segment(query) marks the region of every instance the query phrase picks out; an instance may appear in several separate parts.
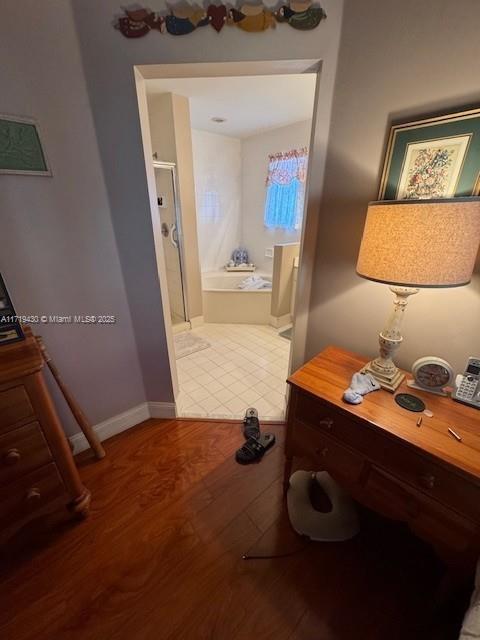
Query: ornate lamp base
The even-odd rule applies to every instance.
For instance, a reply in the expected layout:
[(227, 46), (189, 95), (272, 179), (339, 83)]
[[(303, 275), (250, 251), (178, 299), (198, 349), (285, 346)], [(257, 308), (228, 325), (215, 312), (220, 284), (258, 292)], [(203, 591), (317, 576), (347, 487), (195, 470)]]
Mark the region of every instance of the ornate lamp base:
[(373, 360), (366, 365), (362, 370), (362, 373), (369, 373), (380, 383), (381, 387), (389, 391), (394, 392), (400, 385), (405, 378), (405, 374), (399, 370), (395, 365), (392, 370), (387, 372), (382, 370), (382, 368), (378, 366), (377, 360)]
[(419, 289), (407, 287), (391, 286), (390, 289), (395, 295), (393, 310), (384, 329), (380, 332), (379, 337), (380, 354), (377, 358), (366, 365), (362, 371), (373, 375), (383, 388), (389, 391), (394, 392), (402, 382), (405, 376), (396, 366), (393, 361), (393, 355), (399, 347), (403, 340), (400, 329), (409, 296), (418, 293)]

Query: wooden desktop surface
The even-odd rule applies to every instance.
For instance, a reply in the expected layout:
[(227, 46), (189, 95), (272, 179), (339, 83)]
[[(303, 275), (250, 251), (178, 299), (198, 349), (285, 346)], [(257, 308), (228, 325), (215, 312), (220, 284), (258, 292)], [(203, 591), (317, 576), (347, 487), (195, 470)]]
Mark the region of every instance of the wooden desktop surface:
[[(430, 418), (421, 413), (412, 412), (402, 408), (395, 401), (394, 394), (384, 390), (375, 391), (367, 394), (360, 405), (347, 404), (343, 399), (343, 392), (349, 387), (352, 375), (360, 370), (367, 361), (367, 358), (331, 345), (289, 377), (288, 382), (334, 405), (352, 419), (357, 417), (383, 432), (431, 455), (447, 464), (480, 480), (480, 410), (455, 402), (449, 397), (443, 397), (408, 387), (405, 380), (395, 393), (410, 393), (421, 398), (434, 415)], [(461, 443), (447, 432), (449, 426), (463, 438)], [(423, 419), (421, 427), (415, 426), (420, 415)], [(411, 379), (411, 375), (407, 373), (407, 378)]]

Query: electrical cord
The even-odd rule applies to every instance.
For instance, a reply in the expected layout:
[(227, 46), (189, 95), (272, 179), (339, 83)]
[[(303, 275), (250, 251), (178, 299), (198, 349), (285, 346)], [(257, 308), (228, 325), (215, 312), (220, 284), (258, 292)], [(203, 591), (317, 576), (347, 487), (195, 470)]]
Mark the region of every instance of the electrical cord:
[(259, 556), (246, 554), (242, 555), (242, 560), (259, 560), (280, 559), (290, 557), (295, 555), (299, 553), (305, 549), (311, 542), (310, 538), (305, 538), (304, 545), (293, 551), (280, 554), (270, 555), (263, 555)]

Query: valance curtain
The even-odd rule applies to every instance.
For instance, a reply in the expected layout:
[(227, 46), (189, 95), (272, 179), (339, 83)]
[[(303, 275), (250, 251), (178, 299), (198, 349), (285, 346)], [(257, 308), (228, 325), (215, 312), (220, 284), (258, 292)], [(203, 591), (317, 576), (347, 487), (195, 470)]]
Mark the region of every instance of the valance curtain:
[(264, 218), (265, 227), (293, 230), (301, 228), (304, 204), (305, 184), (307, 171), (308, 153), (306, 148), (269, 155), (269, 165), (266, 183), (267, 189)]

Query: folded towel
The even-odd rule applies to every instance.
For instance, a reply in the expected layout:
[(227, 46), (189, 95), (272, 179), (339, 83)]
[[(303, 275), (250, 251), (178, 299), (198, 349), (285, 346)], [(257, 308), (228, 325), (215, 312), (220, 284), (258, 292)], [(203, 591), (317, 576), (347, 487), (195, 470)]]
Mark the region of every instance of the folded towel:
[(244, 279), (237, 287), (243, 290), (248, 290), (271, 289), (273, 285), (268, 281), (257, 275), (253, 275)]

